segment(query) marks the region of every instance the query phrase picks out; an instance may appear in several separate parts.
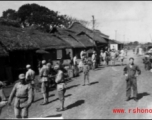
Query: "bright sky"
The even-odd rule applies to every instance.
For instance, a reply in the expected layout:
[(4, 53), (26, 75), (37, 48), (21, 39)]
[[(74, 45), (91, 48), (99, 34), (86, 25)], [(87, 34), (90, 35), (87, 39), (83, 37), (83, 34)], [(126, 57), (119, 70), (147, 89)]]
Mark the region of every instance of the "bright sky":
[(8, 9), (9, 8), (17, 10), (22, 5), (26, 3), (37, 3), (37, 4), (45, 6), (52, 10), (59, 11), (61, 15), (62, 14), (65, 14), (79, 19), (83, 19), (89, 21), (93, 20), (92, 19), (92, 15), (94, 15), (97, 23), (98, 23), (96, 28), (100, 30), (102, 32), (110, 36), (111, 39), (115, 39), (119, 40), (123, 42), (133, 41), (146, 42), (151, 42), (152, 34), (152, 1), (32, 1), (0, 1), (0, 15), (1, 17), (3, 11)]

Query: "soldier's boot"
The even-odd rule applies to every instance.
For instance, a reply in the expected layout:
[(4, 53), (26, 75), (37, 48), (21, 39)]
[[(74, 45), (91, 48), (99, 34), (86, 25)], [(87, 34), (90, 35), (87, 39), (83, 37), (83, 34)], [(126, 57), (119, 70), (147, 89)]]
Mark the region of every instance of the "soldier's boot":
[(61, 100), (61, 108), (57, 108), (57, 112), (60, 112), (65, 110), (64, 105), (64, 100)]

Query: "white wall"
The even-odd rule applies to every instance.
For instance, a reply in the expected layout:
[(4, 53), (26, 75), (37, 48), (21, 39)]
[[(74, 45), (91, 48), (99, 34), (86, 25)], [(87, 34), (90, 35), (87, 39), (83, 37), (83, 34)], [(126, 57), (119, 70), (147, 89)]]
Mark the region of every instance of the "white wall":
[(111, 49), (115, 48), (113, 49), (118, 50), (118, 44), (110, 44), (110, 49)]

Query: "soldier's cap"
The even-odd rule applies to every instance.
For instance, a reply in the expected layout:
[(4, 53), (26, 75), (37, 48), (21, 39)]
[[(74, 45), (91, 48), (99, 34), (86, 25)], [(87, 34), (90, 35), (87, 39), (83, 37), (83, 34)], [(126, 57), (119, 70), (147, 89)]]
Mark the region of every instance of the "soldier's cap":
[(46, 60), (43, 60), (42, 63), (43, 65), (46, 64)]
[(27, 64), (29, 65), (26, 65), (27, 70), (28, 69), (31, 68), (31, 65)]
[(25, 75), (24, 74), (20, 74), (19, 77), (19, 79), (22, 79), (20, 80), (25, 79)]

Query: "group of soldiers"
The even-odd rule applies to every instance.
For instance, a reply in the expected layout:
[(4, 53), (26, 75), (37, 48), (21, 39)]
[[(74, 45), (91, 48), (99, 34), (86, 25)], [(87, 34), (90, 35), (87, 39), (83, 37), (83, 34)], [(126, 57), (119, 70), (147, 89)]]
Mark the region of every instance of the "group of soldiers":
[[(9, 97), (8, 101), (6, 101), (6, 97), (3, 91), (3, 84), (0, 84), (0, 98), (2, 98), (1, 102), (0, 103), (0, 108), (1, 108), (8, 104), (10, 106), (14, 98), (14, 113), (16, 118), (28, 118), (28, 110), (31, 105), (34, 101), (35, 91), (35, 73), (33, 69), (32, 71), (31, 65), (27, 65), (26, 68), (27, 68), (27, 72), (25, 74), (23, 73), (19, 75), (19, 82), (16, 83), (13, 88)], [(43, 98), (44, 102), (40, 105), (46, 105), (48, 102), (49, 86), (50, 72), (50, 67), (51, 67), (50, 63), (46, 63), (46, 59), (42, 61), (42, 66), (39, 70), (39, 74), (41, 86), (41, 91)], [(57, 89), (59, 99), (61, 103), (61, 107), (56, 109), (58, 112), (64, 110), (64, 103), (65, 85), (63, 71), (61, 65), (57, 63), (53, 68), (56, 72), (55, 81)], [(5, 102), (5, 103), (3, 102), (4, 100)]]
[[(32, 70), (31, 65), (26, 65), (27, 70), (25, 74), (23, 73), (19, 75), (19, 79), (20, 81), (15, 84), (12, 90), (8, 100), (7, 102), (3, 103), (3, 106), (7, 104), (11, 105), (12, 100), (14, 99), (14, 109), (15, 117), (18, 118), (28, 118), (28, 110), (34, 100), (35, 92), (35, 82), (36, 76), (34, 70)], [(41, 62), (42, 66), (40, 67), (39, 68), (39, 75), (41, 86), (41, 92), (43, 97), (43, 101), (42, 105), (46, 105), (48, 102), (50, 79), (53, 77), (55, 78), (54, 82), (55, 82), (59, 99), (61, 104), (61, 108), (57, 108), (57, 111), (64, 111), (65, 109), (64, 104), (65, 98), (64, 100), (64, 95), (66, 91), (65, 78), (64, 69), (62, 65), (62, 63), (57, 63), (57, 64), (53, 66), (49, 61), (47, 64), (46, 60), (42, 60)], [(90, 84), (89, 77), (89, 73), (90, 69), (95, 69), (97, 66), (97, 53), (98, 52), (94, 51), (90, 59), (87, 55), (87, 53), (84, 49), (80, 54), (80, 62), (78, 62), (78, 55), (74, 56), (72, 64), (73, 67), (74, 65), (74, 71), (76, 76), (79, 74), (81, 67), (84, 75), (84, 83), (81, 85), (85, 86), (86, 84), (86, 79), (88, 83), (89, 86)], [(105, 61), (109, 66), (109, 61), (111, 61), (113, 65), (114, 64), (115, 64), (116, 59), (120, 58), (123, 65), (124, 55), (125, 57), (125, 53), (122, 49), (120, 52), (115, 50), (110, 50), (108, 49), (105, 53), (102, 49), (99, 56), (100, 60), (100, 63), (102, 66)], [(126, 76), (127, 76), (126, 81), (131, 80), (131, 81), (127, 82), (127, 99), (131, 98), (130, 97), (130, 87), (133, 83), (134, 86), (134, 90), (136, 91), (136, 86), (134, 85), (135, 81), (135, 78), (129, 76), (134, 76), (136, 70), (139, 71), (138, 67), (134, 66), (133, 59), (132, 57), (130, 60), (131, 61), (129, 66), (125, 67), (124, 71)], [(0, 84), (0, 89), (2, 94), (3, 101), (7, 101), (3, 91), (2, 86), (4, 86)], [(56, 73), (54, 77), (53, 75), (52, 77), (51, 70), (52, 69), (56, 71)], [(136, 97), (136, 93), (134, 93), (135, 95)]]
[[(119, 50), (112, 49), (108, 49), (105, 51), (104, 52), (101, 48), (100, 55), (99, 53), (98, 55), (96, 51), (93, 51), (93, 53), (91, 57), (91, 60), (89, 59), (85, 50), (83, 50), (80, 54), (81, 59), (83, 62), (83, 58), (88, 58), (90, 61), (90, 65), (92, 62), (92, 67), (90, 68), (95, 69), (97, 67), (99, 66), (97, 65), (103, 65), (105, 64), (109, 65), (111, 61), (112, 66), (113, 65), (115, 65), (115, 62), (119, 60), (117, 59), (120, 59), (122, 66), (123, 64), (123, 62), (125, 58), (126, 55), (127, 57), (127, 51), (123, 49), (119, 51)], [(98, 59), (99, 57), (99, 61), (98, 63)]]

